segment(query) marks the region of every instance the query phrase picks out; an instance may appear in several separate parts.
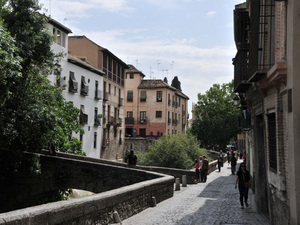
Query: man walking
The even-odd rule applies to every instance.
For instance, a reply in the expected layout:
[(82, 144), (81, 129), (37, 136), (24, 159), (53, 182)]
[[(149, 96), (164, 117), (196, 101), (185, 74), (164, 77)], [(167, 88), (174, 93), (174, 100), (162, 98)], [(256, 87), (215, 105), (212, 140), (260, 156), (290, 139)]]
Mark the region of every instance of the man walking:
[(129, 155), (127, 157), (127, 167), (135, 168), (138, 160), (137, 161), (137, 156), (135, 155), (133, 150), (131, 150)]
[(207, 161), (205, 154), (202, 158), (204, 159), (202, 161), (203, 165), (202, 163), (201, 174), (201, 182), (204, 182), (205, 183), (207, 179), (208, 165), (208, 159)]
[(237, 160), (235, 156), (234, 152), (232, 152), (231, 157), (231, 171), (234, 176), (235, 174), (236, 168)]

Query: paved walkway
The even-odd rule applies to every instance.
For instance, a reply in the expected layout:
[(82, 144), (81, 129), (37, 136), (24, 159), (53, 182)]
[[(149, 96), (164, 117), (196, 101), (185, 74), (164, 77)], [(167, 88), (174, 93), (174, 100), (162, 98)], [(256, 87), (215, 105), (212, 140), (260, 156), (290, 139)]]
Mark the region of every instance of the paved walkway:
[(254, 202), (254, 196), (251, 190), (249, 191), (248, 208), (241, 209), (239, 201), (239, 191), (234, 186), (236, 176), (231, 175), (230, 167), (226, 162), (220, 172), (214, 171), (209, 175), (206, 183), (200, 183), (186, 187), (181, 187), (181, 191), (175, 191), (173, 197), (158, 204), (153, 208), (149, 208), (138, 214), (123, 221), (122, 220), (122, 225), (194, 225), (198, 224), (205, 225), (270, 225), (262, 216), (260, 216), (257, 212)]

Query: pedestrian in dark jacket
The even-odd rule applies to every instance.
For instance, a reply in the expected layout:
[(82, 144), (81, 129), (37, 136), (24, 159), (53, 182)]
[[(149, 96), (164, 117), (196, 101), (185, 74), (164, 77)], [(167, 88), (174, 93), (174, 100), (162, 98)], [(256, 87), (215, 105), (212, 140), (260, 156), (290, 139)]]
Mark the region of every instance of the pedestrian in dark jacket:
[(231, 160), (231, 171), (234, 176), (235, 174), (236, 168), (237, 160), (234, 153), (232, 151), (230, 162)]
[(201, 181), (205, 183), (207, 179), (208, 165), (208, 160), (207, 160), (205, 155), (203, 155), (202, 165), (201, 172)]
[(250, 184), (250, 175), (249, 171), (246, 170), (246, 164), (243, 162), (242, 162), (237, 173), (235, 184), (235, 188), (237, 188), (237, 183), (238, 185), (240, 196), (240, 200), (241, 208), (244, 209), (243, 199), (244, 201), (245, 199), (245, 204), (247, 208), (249, 206), (247, 200), (248, 202), (248, 192)]

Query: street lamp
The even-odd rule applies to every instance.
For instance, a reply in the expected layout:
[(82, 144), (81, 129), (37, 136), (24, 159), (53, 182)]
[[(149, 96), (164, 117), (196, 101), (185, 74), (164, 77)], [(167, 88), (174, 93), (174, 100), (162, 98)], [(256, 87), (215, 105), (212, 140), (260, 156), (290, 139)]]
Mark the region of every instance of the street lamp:
[(233, 99), (234, 105), (237, 106), (239, 105), (239, 100), (240, 100), (238, 96), (239, 95), (235, 95)]

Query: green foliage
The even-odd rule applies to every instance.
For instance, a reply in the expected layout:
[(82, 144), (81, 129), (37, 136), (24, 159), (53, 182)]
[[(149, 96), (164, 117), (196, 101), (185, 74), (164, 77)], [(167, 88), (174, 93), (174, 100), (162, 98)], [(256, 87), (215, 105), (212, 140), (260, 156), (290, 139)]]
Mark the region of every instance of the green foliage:
[(48, 149), (50, 143), (54, 143), (56, 147), (65, 146), (75, 152), (81, 152), (81, 147), (75, 139), (68, 143), (68, 139), (71, 131), (80, 132), (79, 119), (78, 121), (79, 110), (64, 99), (59, 88), (50, 84), (46, 75), (57, 74), (60, 70), (58, 63), (62, 55), (56, 55), (52, 52), (51, 47), (53, 39), (46, 28), (46, 24), (49, 18), (40, 14), (38, 11), (40, 8), (37, 0), (0, 0), (0, 161), (0, 175), (1, 179), (10, 179), (10, 175), (21, 174), (25, 171), (29, 173), (34, 173), (39, 172), (39, 164), (38, 160), (28, 159), (23, 152), (39, 152), (44, 148)]
[(181, 87), (181, 83), (178, 78), (179, 77), (175, 76), (172, 81), (171, 86), (176, 88), (177, 89), (181, 91), (182, 90)]
[(77, 138), (73, 137), (72, 137), (70, 141), (68, 141), (64, 142), (64, 145), (59, 148), (60, 151), (68, 153), (75, 154), (79, 155), (86, 156), (86, 154), (85, 152), (81, 150), (81, 143)]
[(199, 156), (205, 155), (207, 156), (206, 150), (199, 148), (199, 144), (195, 137), (182, 134), (178, 134), (174, 135), (165, 135), (157, 140), (149, 146), (149, 152), (142, 154), (138, 154), (139, 164), (147, 166), (155, 166), (175, 168), (182, 169), (190, 169), (193, 167), (195, 159), (199, 159)]
[(233, 99), (234, 95), (233, 88), (233, 81), (229, 83), (221, 85), (215, 84), (203, 95), (199, 93), (198, 96), (198, 102), (195, 107), (196, 120), (192, 123), (191, 132), (193, 134), (200, 140), (203, 147), (210, 148), (218, 146), (222, 149), (225, 149), (227, 143), (240, 132), (238, 125), (238, 121), (239, 109), (233, 105)]
[(0, 47), (0, 78), (1, 82), (0, 95), (0, 150), (9, 150), (13, 154), (18, 155), (20, 151), (37, 152), (43, 148), (47, 148), (52, 141), (57, 147), (66, 145), (71, 131), (79, 132), (80, 127), (78, 119), (79, 111), (70, 103), (65, 100), (61, 94), (61, 90), (50, 84), (46, 76), (60, 70), (57, 62), (61, 59), (51, 51), (52, 37), (45, 28), (46, 23), (48, 18), (38, 13), (39, 8), (38, 1), (32, 0), (11, 0), (4, 4), (7, 1), (1, 1), (0, 17), (2, 21), (0, 24)]

